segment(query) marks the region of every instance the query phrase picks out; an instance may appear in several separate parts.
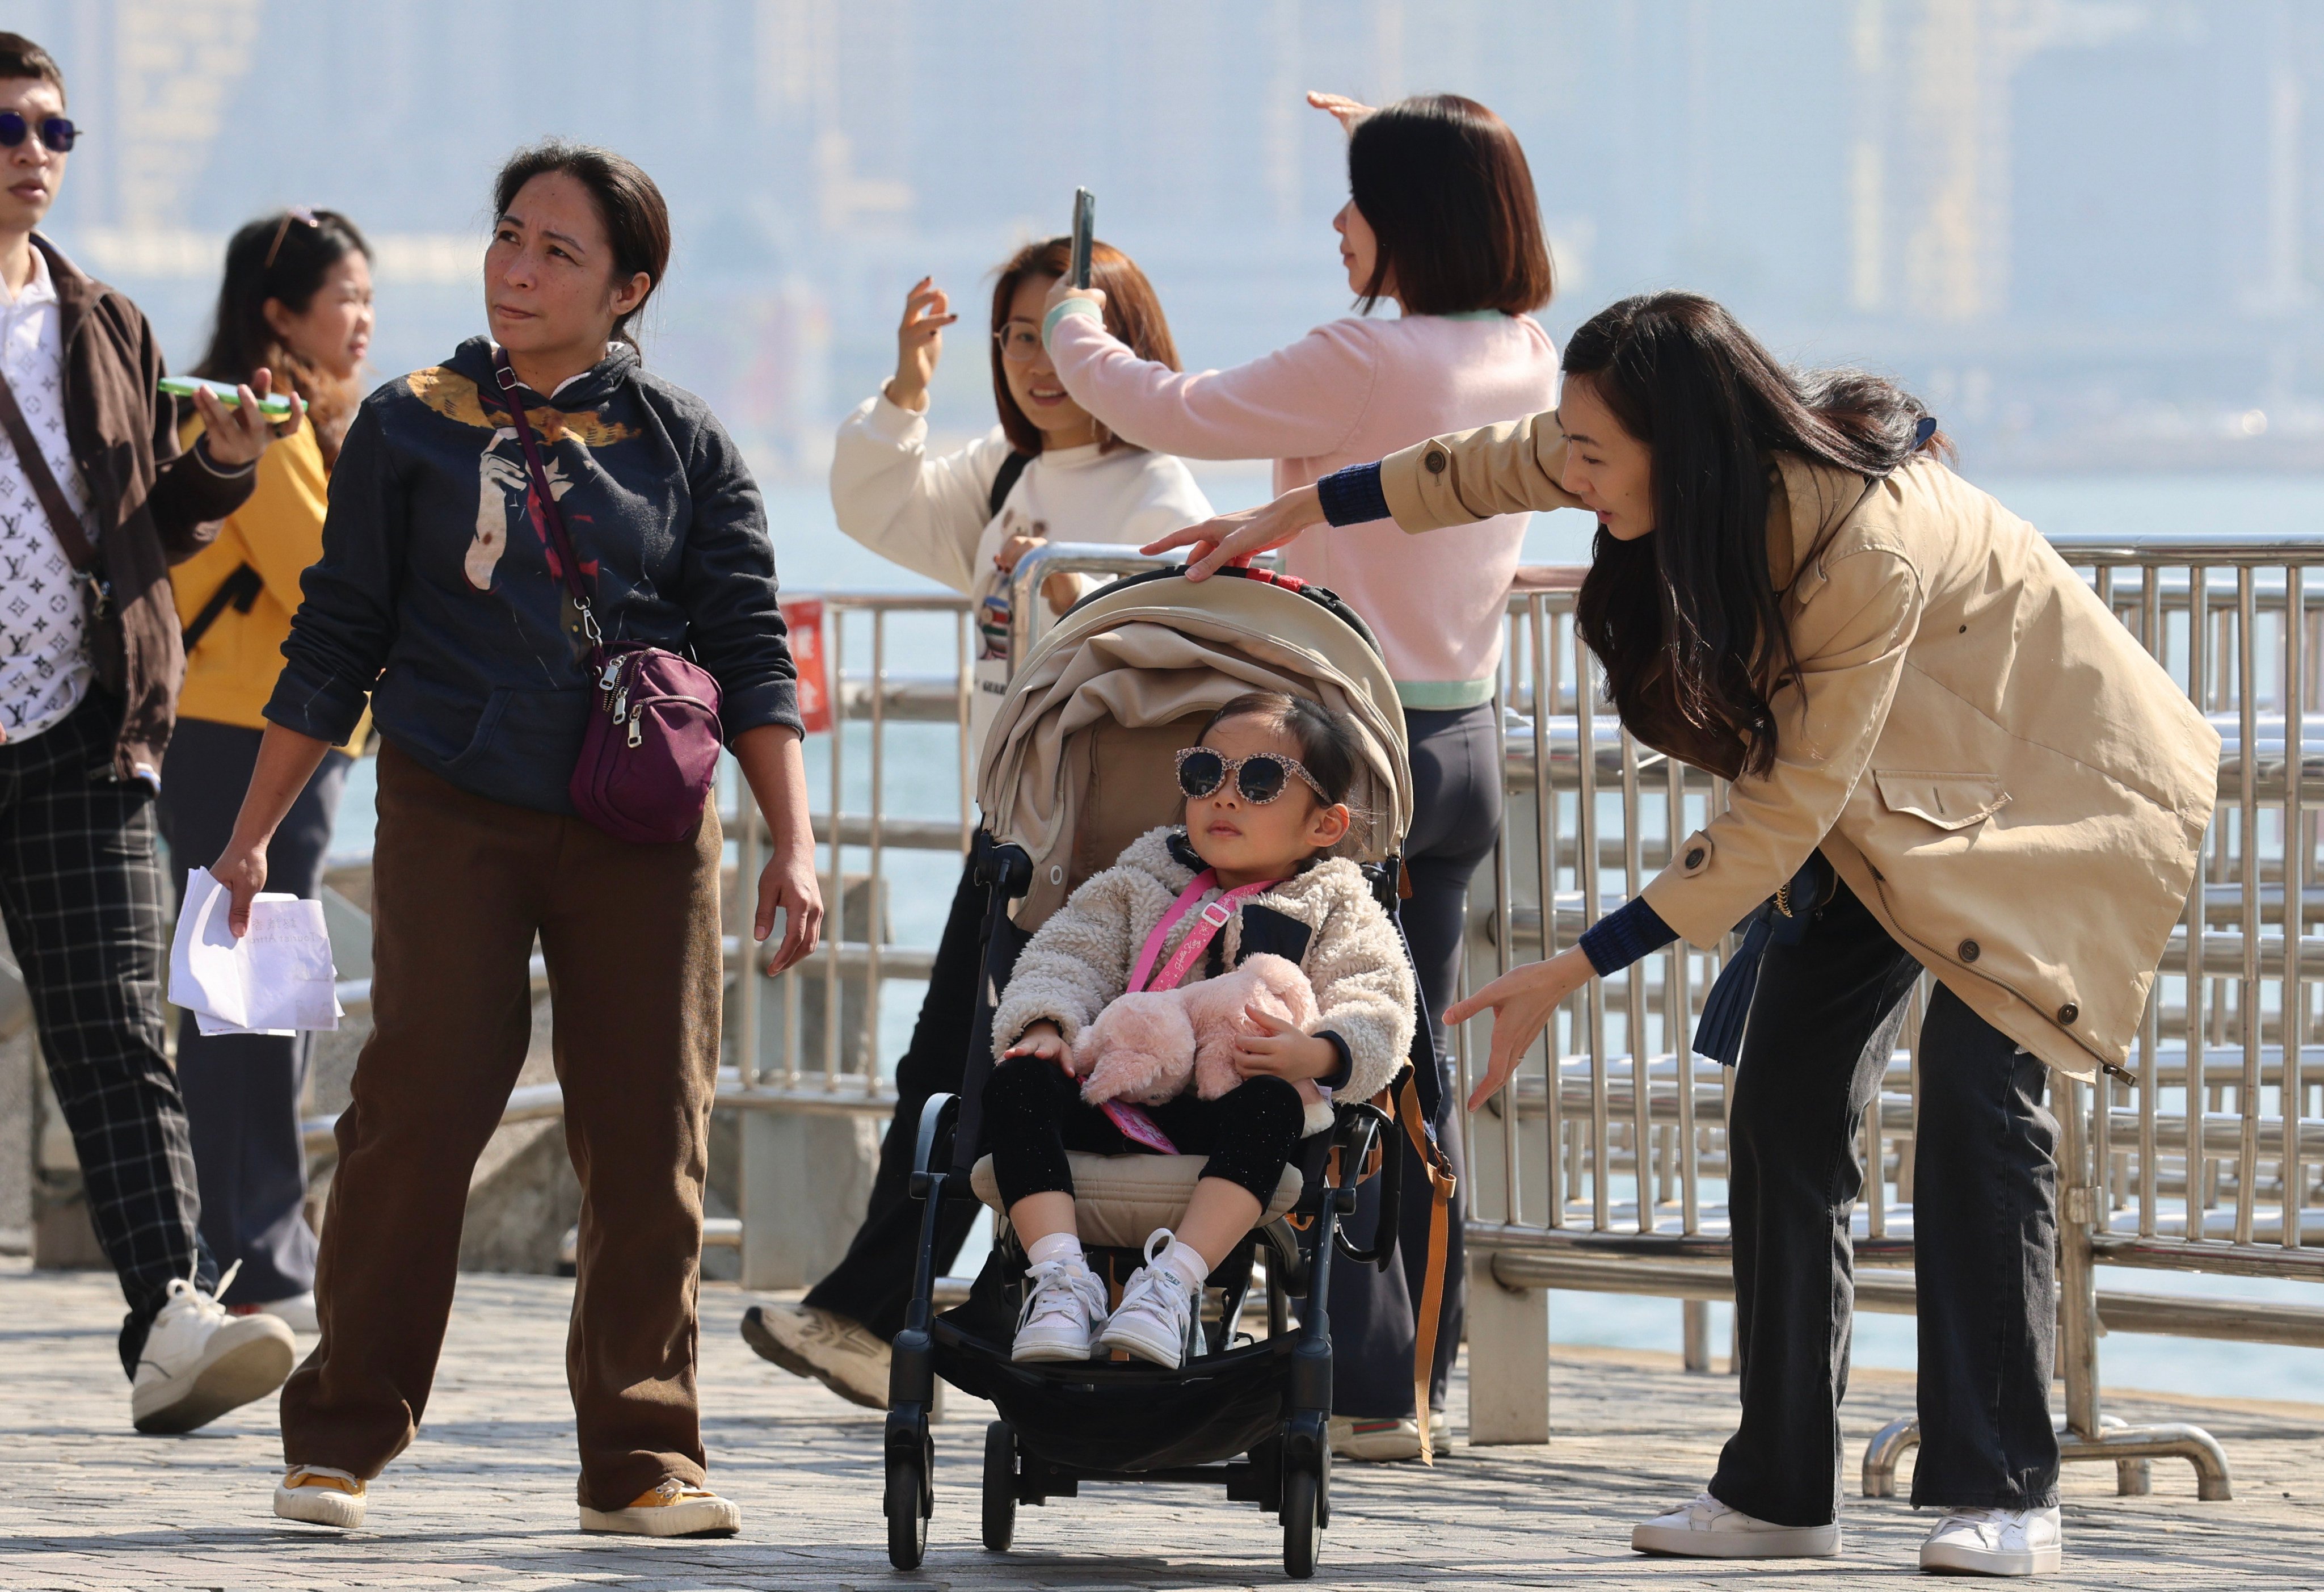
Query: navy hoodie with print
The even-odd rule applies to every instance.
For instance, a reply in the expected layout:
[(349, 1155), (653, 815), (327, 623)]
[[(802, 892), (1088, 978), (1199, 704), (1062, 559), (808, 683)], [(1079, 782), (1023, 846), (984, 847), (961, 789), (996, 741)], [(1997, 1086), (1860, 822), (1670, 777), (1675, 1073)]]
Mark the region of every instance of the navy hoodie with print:
[[(571, 812), (567, 784), (591, 705), (587, 641), (530, 497), (523, 455), (493, 372), (489, 338), (465, 341), (447, 363), (387, 383), (361, 405), (332, 476), (321, 560), (309, 569), (267, 719), (335, 744), (346, 740), (369, 701), (378, 732), (434, 773), (477, 795), (538, 810)], [(519, 385), (604, 638), (687, 652), (719, 681), (726, 737), (770, 723), (799, 727), (795, 682), (761, 498), (735, 446), (701, 399), (643, 370), (633, 349), (615, 345), (596, 366), (545, 397)]]

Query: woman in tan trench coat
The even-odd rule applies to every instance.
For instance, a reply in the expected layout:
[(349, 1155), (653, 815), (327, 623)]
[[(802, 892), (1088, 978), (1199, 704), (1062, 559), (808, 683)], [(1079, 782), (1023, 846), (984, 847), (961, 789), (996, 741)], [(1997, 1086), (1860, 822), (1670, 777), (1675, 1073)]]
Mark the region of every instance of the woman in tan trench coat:
[(1708, 1557), (1831, 1556), (1840, 1551), (1838, 1402), (1846, 1384), (1851, 1300), (1849, 1216), (1863, 1180), (1855, 1130), (1893, 1051), (1909, 990), (1923, 968), (1939, 981), (1922, 1033), (1915, 1209), (1921, 1439), (1914, 1503), (1946, 1512), (1921, 1549), (1922, 1568), (2027, 1575), (2058, 1567), (2057, 1450), (2048, 1412), (2054, 1329), (2055, 1122), (2043, 1106), (2046, 1065), (2080, 1078), (2126, 1058), (2160, 956), (2186, 895), (2216, 791), (2218, 738), (2185, 697), (2036, 532), (1944, 467), (1945, 440), (1916, 400), (1877, 376), (1788, 371), (1709, 300), (1667, 292), (1618, 302), (1576, 331), (1559, 411), (1424, 444), (1158, 543), (1195, 548), (1194, 575), (1316, 527), (1390, 514), (1412, 533), (1523, 509), (1585, 508), (1600, 524), (1577, 617), (1626, 724), (1642, 741), (1731, 780), (1730, 801), (1637, 898), (1558, 956), (1508, 974), (1447, 1014), (1496, 1014), (1490, 1065), (1471, 1108), (1503, 1087), (1527, 1046), (1569, 995), (1678, 938), (1707, 949), (1749, 916), (1759, 925), (1709, 1004), (1695, 1048), (1738, 1063), (1729, 1133), (1743, 1417), (1706, 1492), (1633, 1533), (1639, 1550)]

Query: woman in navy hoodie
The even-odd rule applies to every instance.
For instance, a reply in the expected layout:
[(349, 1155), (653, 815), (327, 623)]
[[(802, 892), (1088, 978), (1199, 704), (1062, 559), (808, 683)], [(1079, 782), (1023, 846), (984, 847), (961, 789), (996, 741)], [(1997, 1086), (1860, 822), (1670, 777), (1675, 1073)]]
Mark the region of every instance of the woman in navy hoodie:
[[(368, 1483), (410, 1441), (425, 1405), (451, 1301), (469, 1172), (501, 1115), (530, 1041), (528, 961), (537, 935), (549, 970), (567, 1142), (583, 1189), (578, 1282), (567, 1359), (581, 1455), (581, 1528), (658, 1535), (731, 1534), (737, 1509), (707, 1488), (695, 1383), (701, 1198), (720, 1029), (719, 823), (707, 810), (688, 838), (660, 846), (616, 840), (576, 815), (566, 791), (593, 701), (589, 637), (558, 574), (509, 406), (524, 404), (605, 640), (688, 651), (719, 682), (724, 731), (771, 829), (772, 858), (758, 884), (757, 937), (788, 914), (774, 971), (811, 950), (820, 920), (794, 682), (761, 499), (736, 449), (702, 401), (644, 370), (626, 329), (665, 271), (670, 234), (661, 195), (642, 170), (610, 152), (551, 143), (521, 152), (501, 171), (484, 276), (490, 335), (374, 393), (351, 426), (333, 479), (321, 560), (308, 571), (249, 792), (216, 875), (232, 889), (237, 933), (264, 878), (267, 840), (329, 746), (349, 734), (368, 702), (382, 741), (374, 882), (374, 1031), (358, 1061), (325, 1217), (316, 1287), (321, 1343), (283, 1391), (286, 1476), (274, 1493), (278, 1515), (344, 1527), (362, 1523)], [(496, 345), (517, 380), (507, 393), (494, 376)]]

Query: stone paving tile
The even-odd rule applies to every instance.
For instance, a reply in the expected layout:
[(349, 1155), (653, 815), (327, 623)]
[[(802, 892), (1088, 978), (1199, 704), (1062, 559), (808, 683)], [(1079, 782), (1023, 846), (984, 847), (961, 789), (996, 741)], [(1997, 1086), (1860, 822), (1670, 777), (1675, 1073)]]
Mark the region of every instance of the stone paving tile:
[[(958, 1397), (938, 1435), (937, 1505), (925, 1570), (899, 1576), (885, 1562), (875, 1417), (757, 1360), (734, 1333), (746, 1297), (729, 1286), (705, 1290), (702, 1382), (714, 1479), (744, 1508), (745, 1532), (730, 1542), (655, 1542), (582, 1537), (574, 1529), (575, 1463), (561, 1356), (571, 1284), (540, 1277), (464, 1276), (429, 1422), (413, 1449), (376, 1485), (367, 1529), (344, 1536), (274, 1521), (268, 1505), (280, 1449), (271, 1401), (181, 1439), (137, 1438), (112, 1347), (120, 1303), (109, 1278), (30, 1273), (16, 1260), (0, 1273), (0, 1592), (300, 1592), (308, 1588), (482, 1587), (499, 1592), (773, 1592), (792, 1588), (1033, 1588), (1078, 1592), (1280, 1587), (1279, 1533), (1270, 1518), (1200, 1489), (1105, 1487), (1019, 1514), (1016, 1552), (990, 1556), (977, 1543), (977, 1487), (985, 1405)], [(1667, 1357), (1561, 1349), (1553, 1372), (1557, 1440), (1542, 1449), (1457, 1449), (1436, 1467), (1340, 1467), (1316, 1586), (1443, 1592), (1490, 1588), (1895, 1587), (1929, 1523), (1899, 1501), (1849, 1500), (1847, 1553), (1835, 1562), (1758, 1565), (1641, 1560), (1626, 1550), (1631, 1522), (1693, 1493), (1711, 1468), (1732, 1413), (1731, 1383), (1682, 1374)], [(2324, 1527), (2310, 1512), (2324, 1491), (2324, 1407), (2136, 1396), (2110, 1406), (2126, 1418), (2200, 1421), (2227, 1444), (2239, 1495), (2233, 1504), (2198, 1504), (2186, 1466), (2158, 1460), (2153, 1496), (2116, 1499), (2110, 1467), (2073, 1467), (2067, 1478), (2068, 1570), (2051, 1587), (2255, 1588), (2324, 1587)], [(1873, 1427), (1910, 1404), (1909, 1377), (1862, 1374), (1847, 1408), (1850, 1467)]]

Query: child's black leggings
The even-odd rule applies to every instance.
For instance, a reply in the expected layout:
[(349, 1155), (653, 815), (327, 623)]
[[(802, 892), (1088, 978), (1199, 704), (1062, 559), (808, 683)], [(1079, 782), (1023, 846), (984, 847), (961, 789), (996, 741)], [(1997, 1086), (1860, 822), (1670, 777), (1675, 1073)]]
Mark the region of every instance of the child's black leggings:
[[(999, 1063), (984, 1088), (984, 1117), (998, 1183), (1005, 1207), (1036, 1192), (1074, 1192), (1066, 1155), (1068, 1150), (1109, 1154), (1145, 1152), (1099, 1108), (1081, 1101), (1078, 1086), (1054, 1060), (1022, 1055)], [(1282, 1078), (1261, 1077), (1249, 1079), (1217, 1100), (1203, 1100), (1190, 1089), (1172, 1101), (1143, 1108), (1182, 1153), (1208, 1154), (1203, 1175), (1231, 1181), (1251, 1193), (1264, 1208), (1271, 1199), (1304, 1132), (1304, 1106), (1296, 1087)]]

